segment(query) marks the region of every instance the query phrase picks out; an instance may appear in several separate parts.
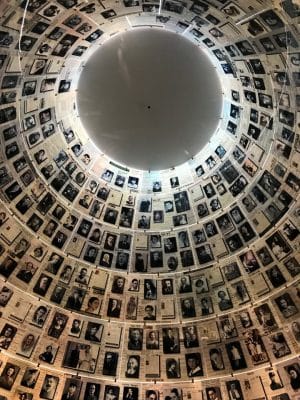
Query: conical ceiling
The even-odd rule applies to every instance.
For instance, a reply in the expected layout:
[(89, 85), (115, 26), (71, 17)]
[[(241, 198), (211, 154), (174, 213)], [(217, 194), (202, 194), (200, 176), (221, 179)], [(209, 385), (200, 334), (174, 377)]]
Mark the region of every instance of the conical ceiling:
[[(0, 399), (95, 400), (217, 400), (250, 399), (293, 400), (299, 397), (300, 382), (299, 259), (299, 143), (300, 77), (299, 24), (300, 10), (297, 1), (152, 1), (126, 0), (122, 2), (62, 0), (11, 1), (3, 0), (1, 4), (0, 55), (1, 93), (0, 116), (1, 163), (0, 168), (0, 308)], [(132, 92), (120, 88), (130, 81)]]

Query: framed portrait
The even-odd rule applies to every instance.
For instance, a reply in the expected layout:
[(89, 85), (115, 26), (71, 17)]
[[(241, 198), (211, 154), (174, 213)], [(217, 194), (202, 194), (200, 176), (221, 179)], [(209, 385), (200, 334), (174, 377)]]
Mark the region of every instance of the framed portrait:
[(211, 348), (209, 351), (209, 356), (211, 364), (213, 371), (220, 371), (225, 369), (225, 367), (222, 354), (222, 349), (218, 348)]
[(258, 321), (261, 326), (265, 331), (265, 332), (269, 332), (277, 328), (277, 324), (272, 312), (268, 304), (264, 303), (259, 306), (254, 308), (254, 311), (256, 315)]
[(42, 387), (39, 394), (40, 398), (48, 400), (54, 400), (57, 387), (59, 383), (59, 377), (48, 374), (46, 374), (46, 375), (43, 382)]
[(277, 260), (281, 260), (287, 256), (291, 251), (291, 247), (288, 244), (284, 239), (282, 235), (277, 231), (278, 232), (273, 233), (271, 236), (266, 239), (266, 242), (271, 251)]
[(225, 344), (225, 345), (232, 370), (234, 370), (234, 371), (247, 368), (247, 364), (243, 353), (241, 345), (239, 341), (236, 341)]
[(9, 348), (17, 332), (17, 328), (14, 326), (10, 324), (6, 323), (3, 327), (0, 333), (0, 348), (6, 350)]
[(231, 286), (234, 292), (234, 296), (237, 298), (239, 306), (240, 305), (249, 302), (251, 299), (248, 292), (245, 282), (244, 283), (243, 279), (232, 284)]
[(280, 296), (276, 298), (275, 297), (275, 302), (280, 312), (284, 318), (289, 318), (294, 315), (298, 313), (298, 309), (289, 293), (285, 293)]
[(243, 400), (244, 398), (240, 382), (239, 380), (229, 380), (231, 381), (226, 381), (226, 386), (229, 398), (232, 399), (236, 398), (237, 399)]
[(86, 344), (78, 342), (68, 341), (66, 347), (62, 364), (63, 367), (75, 369), (79, 371), (82, 371), (94, 373), (95, 371), (99, 350), (99, 346), (92, 344)]
[(69, 318), (68, 315), (60, 312), (56, 311), (54, 315), (51, 323), (48, 330), (48, 336), (52, 337), (56, 339), (59, 339), (65, 328), (67, 324)]
[(69, 336), (80, 337), (81, 332), (83, 325), (83, 320), (77, 319), (79, 318), (74, 318), (72, 321), (71, 325), (69, 328), (68, 334)]
[(202, 361), (200, 353), (196, 352), (197, 353), (191, 353), (185, 354), (186, 366), (187, 375), (192, 378), (195, 377), (203, 376), (203, 372)]
[(7, 362), (0, 376), (0, 387), (7, 390), (11, 390), (20, 369), (20, 367), (16, 365), (9, 362)]
[(21, 340), (21, 342), (17, 351), (17, 354), (27, 358), (30, 358), (32, 354), (37, 342), (39, 338), (39, 336), (33, 333), (30, 333), (26, 332), (23, 336)]
[(163, 350), (164, 354), (171, 354), (180, 353), (179, 328), (164, 328), (162, 329), (163, 335)]
[(271, 347), (272, 352), (275, 358), (278, 359), (286, 356), (291, 354), (291, 351), (283, 332), (277, 332), (274, 334), (269, 336), (269, 340)]
[(65, 381), (64, 387), (62, 395), (61, 400), (70, 400), (68, 399), (75, 400), (79, 400), (80, 391), (81, 391), (82, 382), (80, 379), (68, 378)]
[(104, 399), (108, 399), (119, 400), (120, 388), (119, 386), (109, 385), (105, 385), (104, 392)]
[(50, 310), (50, 308), (44, 305), (41, 305), (34, 308), (32, 315), (30, 319), (30, 323), (40, 328), (42, 328), (46, 320)]
[(137, 387), (128, 386), (124, 386), (123, 391), (123, 400), (127, 400), (129, 399), (134, 400), (138, 400), (139, 398), (139, 388)]
[(38, 369), (30, 367), (27, 367), (22, 378), (21, 383), (22, 386), (32, 389), (34, 389), (40, 373)]
[(41, 353), (39, 354), (38, 359), (43, 362), (47, 364), (53, 364), (55, 360), (59, 347), (57, 344), (51, 343), (49, 343), (45, 345), (45, 343), (42, 344), (44, 345)]
[(267, 353), (265, 347), (264, 343), (258, 329), (249, 329), (243, 333), (245, 338), (245, 343), (253, 364), (256, 365), (266, 362), (269, 358)]
[[(87, 382), (86, 385), (83, 400), (88, 400), (93, 399), (93, 395), (94, 397), (94, 399), (98, 399), (100, 395), (101, 387), (101, 385), (97, 383), (91, 382)], [(136, 400), (138, 400), (137, 398)]]
[[(103, 326), (102, 324), (90, 321), (88, 321), (85, 332), (85, 340), (90, 340), (88, 341), (96, 342), (100, 343), (101, 341), (102, 336), (103, 332)], [(73, 323), (75, 321), (74, 319)]]

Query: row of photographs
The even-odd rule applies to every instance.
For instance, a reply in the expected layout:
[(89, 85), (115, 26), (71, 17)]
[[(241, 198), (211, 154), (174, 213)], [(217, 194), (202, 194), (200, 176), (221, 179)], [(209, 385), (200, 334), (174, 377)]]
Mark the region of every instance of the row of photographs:
[[(126, 177), (119, 175), (116, 180), (123, 182), (118, 191), (112, 190), (106, 185), (100, 185), (93, 179), (88, 180), (86, 174), (80, 170), (76, 172), (77, 165), (64, 149), (49, 157), (53, 158), (54, 163), (48, 161), (48, 156), (44, 148), (32, 153), (37, 164), (43, 164), (39, 169), (46, 180), (50, 180), (50, 186), (53, 191), (60, 191), (67, 202), (74, 202), (77, 197), (76, 204), (82, 212), (87, 210), (92, 217), (99, 218), (103, 212), (103, 222), (111, 224), (115, 224), (119, 215), (119, 211), (107, 207), (104, 213), (103, 202), (110, 201), (115, 197), (114, 205), (119, 206), (121, 201), (120, 191), (124, 185)], [(222, 165), (211, 177), (212, 182), (205, 185), (198, 190), (198, 198), (202, 199), (204, 195), (210, 201), (209, 205), (212, 212), (222, 209), (222, 196), (230, 195), (234, 198), (241, 194), (248, 184), (248, 180), (242, 175), (239, 176), (239, 172), (230, 160), (226, 160)], [(153, 211), (153, 224), (163, 224), (165, 213), (181, 213), (192, 210), (187, 191), (179, 191), (173, 195), (174, 199), (170, 200), (165, 199), (161, 206), (165, 209)], [(287, 169), (279, 163), (276, 170), (276, 179), (270, 171), (265, 170), (258, 183), (269, 195), (273, 196), (281, 186), (280, 182), (286, 174)], [(20, 173), (27, 165), (23, 155), (20, 159), (21, 152), (18, 142), (14, 141), (5, 146), (5, 157), (12, 161), (15, 170)], [(152, 206), (152, 197), (148, 195), (140, 198), (138, 206), (139, 216), (137, 227), (141, 229), (150, 229), (150, 217), (142, 214), (151, 212)], [(258, 166), (246, 157), (245, 153), (237, 145), (232, 155), (237, 165), (242, 164), (242, 171), (252, 178), (258, 170)], [(290, 156), (292, 149), (291, 145), (295, 140), (295, 150), (297, 150), (294, 132), (283, 127), (281, 141), (276, 141), (276, 145), (281, 153), (287, 160)], [(133, 221), (133, 212), (132, 208), (135, 204), (135, 195), (128, 195), (120, 216), (119, 225), (130, 229)], [(299, 179), (295, 174), (290, 172), (286, 177), (284, 183), (294, 191), (298, 192)], [(34, 172), (28, 168), (20, 177), (26, 187), (34, 181)], [(173, 215), (173, 226), (188, 224), (189, 214), (179, 216)], [(1, 186), (6, 186), (13, 180), (6, 167), (2, 167), (2, 179)], [(13, 200), (19, 193), (14, 196), (16, 190), (11, 190), (10, 186), (15, 187), (18, 183), (14, 181), (4, 192), (8, 200)], [(264, 204), (268, 198), (255, 186), (253, 193), (260, 203)], [(108, 176), (112, 179), (114, 172), (106, 169), (100, 177), (106, 181)], [(51, 117), (51, 109), (39, 113), (48, 121)], [(202, 165), (195, 169), (197, 176), (202, 176), (204, 171)], [(152, 185), (161, 188), (161, 182), (155, 181)], [(8, 130), (16, 135), (16, 129), (13, 127)], [(209, 159), (215, 167), (214, 158), (210, 155)], [(179, 183), (178, 176), (170, 179)], [(206, 215), (197, 210), (200, 218)], [(139, 181), (137, 177), (129, 177), (129, 179)], [(75, 148), (81, 145), (77, 144), (72, 147), (76, 154)], [(83, 159), (91, 157), (84, 153)], [(209, 213), (207, 205), (205, 214)], [(247, 141), (243, 144), (247, 147)], [(56, 174), (56, 168), (60, 168)], [(159, 200), (155, 196), (153, 200)], [(82, 153), (81, 149), (77, 156)], [(85, 191), (80, 189), (84, 186)], [(34, 138), (39, 134), (35, 133)], [(6, 133), (6, 128), (2, 133)], [(79, 199), (79, 193), (82, 193)]]
[[(68, 287), (60, 283), (53, 284), (52, 290), (47, 293), (53, 280), (48, 274), (41, 273), (32, 289), (28, 289), (35, 295), (69, 310), (78, 311), (89, 315), (100, 316), (105, 319), (113, 318), (131, 321), (144, 321), (183, 320), (203, 318), (224, 312), (232, 311), (256, 299), (271, 292), (266, 282), (263, 274), (256, 274), (254, 278), (260, 278), (261, 282), (255, 288), (253, 283), (242, 280), (238, 280), (229, 286), (219, 286), (208, 292), (203, 292), (203, 286), (208, 283), (204, 278), (196, 279), (197, 286), (195, 290), (202, 290), (201, 294), (181, 293), (174, 301), (172, 279), (165, 279), (161, 281), (162, 296), (157, 293), (156, 280), (152, 279), (144, 279), (143, 293), (129, 293), (125, 296), (121, 295), (125, 278), (119, 277), (115, 279), (114, 291), (112, 293), (96, 286), (89, 290), (79, 283), (75, 286)], [(298, 313), (297, 298), (299, 294), (298, 289), (289, 293), (284, 293), (273, 299), (274, 304), (280, 313), (282, 320)], [(278, 267), (270, 270), (274, 274), (272, 278), (277, 287), (285, 288), (285, 280)], [(132, 278), (130, 289), (139, 287), (140, 281)], [(81, 268), (79, 278), (86, 279), (86, 269)], [(10, 298), (14, 293), (10, 289), (3, 294)], [(25, 274), (30, 275), (30, 271), (21, 271), (19, 277), (23, 278)], [(93, 282), (97, 285), (98, 273), (93, 274)], [(18, 283), (18, 277), (11, 281)], [(253, 295), (248, 289), (253, 289)], [(99, 282), (100, 287), (104, 282)], [(187, 278), (181, 280), (187, 282)]]
[[(149, 229), (150, 220), (149, 214), (142, 218), (143, 214), (152, 213), (153, 223), (162, 224), (167, 213), (174, 215), (173, 224), (177, 226), (187, 224), (189, 214), (180, 216), (176, 215), (192, 210), (190, 204), (203, 198), (209, 203), (204, 205), (206, 210), (196, 209), (199, 218), (203, 218), (210, 213), (221, 209), (224, 203), (222, 199), (229, 197), (234, 198), (241, 194), (248, 184), (248, 180), (254, 177), (259, 167), (248, 158), (246, 160), (246, 153), (236, 146), (232, 153), (234, 165), (229, 159), (222, 161), (222, 165), (210, 175), (211, 182), (197, 188), (197, 200), (194, 195), (194, 188), (188, 191), (178, 188), (171, 198), (160, 197), (148, 195), (138, 196), (138, 202), (135, 194), (128, 194), (124, 200), (119, 225), (128, 228), (132, 227), (134, 207), (140, 213), (137, 225), (141, 229)], [(50, 188), (55, 192), (60, 192), (67, 202), (74, 202), (81, 212), (88, 213), (93, 217), (98, 218), (103, 214), (102, 220), (109, 224), (115, 224), (119, 215), (118, 207), (120, 207), (122, 200), (121, 190), (124, 188), (120, 186), (117, 191), (104, 184), (99, 184), (95, 179), (89, 178), (82, 170), (77, 171), (78, 166), (64, 149), (51, 157), (54, 162), (50, 161), (43, 148), (33, 154), (34, 158), (42, 164), (47, 161), (47, 165), (39, 166), (42, 175), (50, 184)], [(253, 195), (260, 203), (264, 204), (269, 196), (274, 196), (279, 190), (283, 183), (297, 193), (300, 179), (292, 172), (288, 173), (283, 160), (274, 167), (274, 174), (266, 169), (257, 183), (267, 194), (262, 193), (260, 188), (252, 189)], [(291, 154), (293, 141), (296, 152), (299, 148), (296, 135), (287, 129), (282, 129), (282, 138), (275, 143), (280, 153), (287, 161)], [(4, 147), (6, 155), (11, 160), (16, 171), (21, 172), (27, 165), (26, 160), (21, 154), (18, 142), (15, 140)], [(3, 191), (9, 200), (14, 200), (14, 195), (9, 188), (17, 184), (13, 180), (11, 173), (3, 165), (1, 183), (2, 187), (12, 184)], [(26, 187), (34, 181), (34, 172), (28, 169), (19, 176), (22, 182)], [(204, 171), (202, 165), (196, 168), (198, 176), (202, 176)], [(104, 204), (112, 203), (117, 209), (107, 208), (104, 212)], [(101, 178), (107, 175), (113, 176), (113, 172), (106, 169)], [(118, 175), (118, 179), (125, 183), (126, 176)], [(249, 176), (238, 175), (241, 166), (241, 172)], [(161, 210), (155, 209), (159, 207), (163, 208)], [(49, 199), (50, 209), (52, 205)], [(41, 214), (45, 210), (41, 208)], [(156, 185), (161, 183), (155, 181)], [(179, 177), (175, 177), (177, 182)]]
[[(192, 228), (161, 234), (153, 233), (135, 234), (118, 231), (107, 231), (104, 227), (84, 218), (80, 221), (72, 214), (66, 215), (66, 222), (61, 225), (52, 218), (46, 221), (44, 229), (40, 229), (44, 222), (44, 213), (41, 218), (36, 211), (26, 220), (26, 224), (30, 230), (41, 235), (43, 242), (50, 242), (58, 250), (64, 248), (67, 253), (90, 263), (109, 268), (113, 267), (120, 270), (127, 270), (131, 266), (131, 271), (142, 272), (151, 271), (156, 272), (168, 265), (169, 270), (176, 270), (180, 263), (182, 267), (189, 267), (211, 263), (226, 255), (243, 249), (243, 242), (249, 244), (256, 236), (254, 229), (238, 206), (234, 206), (229, 213), (224, 213), (214, 220), (210, 220), (205, 223), (197, 225)], [(292, 251), (290, 244), (298, 237), (299, 231), (296, 225), (290, 220), (286, 219), (280, 230), (272, 234), (266, 241), (267, 246), (276, 259), (280, 260), (289, 255)], [(31, 234), (30, 233), (16, 240), (17, 236), (21, 232), (17, 224), (13, 230), (10, 229), (15, 223), (4, 209), (1, 215), (1, 224), (3, 228), (2, 238), (11, 245), (15, 239), (14, 248), (11, 254), (20, 257), (28, 252)], [(278, 208), (278, 204), (271, 203), (268, 208), (273, 217), (273, 224), (277, 222), (287, 210), (292, 201), (290, 196), (290, 201), (285, 203), (284, 213)], [(247, 261), (248, 256), (242, 255), (241, 261), (248, 273), (260, 269), (260, 261), (256, 262), (256, 268), (251, 266)], [(27, 204), (34, 204), (26, 194), (17, 205), (27, 200)], [(36, 255), (41, 253), (38, 259), (42, 260), (44, 252), (42, 243)], [(47, 201), (53, 197), (47, 193), (38, 204), (43, 204), (43, 200)], [(15, 268), (12, 262), (11, 270), (7, 267), (7, 278)], [(59, 205), (53, 208), (53, 213), (57, 210), (62, 211)], [(74, 230), (73, 235), (67, 232)], [(67, 239), (69, 244), (65, 246)], [(250, 200), (249, 194), (246, 198)], [(74, 231), (76, 224), (78, 228)]]
[[(40, 342), (34, 357), (53, 365), (57, 351), (51, 350), (45, 360), (39, 356), (49, 344), (53, 347), (53, 339), (64, 345), (65, 341), (71, 339), (66, 335), (84, 340), (86, 345), (92, 343), (113, 348), (120, 348), (137, 351), (155, 350), (154, 354), (180, 354), (190, 350), (198, 350), (208, 345), (212, 345), (224, 347), (224, 344), (233, 339), (238, 340), (245, 344), (254, 364), (270, 361), (275, 361), (291, 354), (292, 350), (297, 350), (300, 337), (299, 332), (298, 311), (288, 292), (283, 294), (274, 300), (279, 303), (280, 309), (275, 311), (274, 305), (270, 306), (266, 302), (250, 310), (245, 308), (241, 312), (236, 311), (234, 315), (230, 314), (204, 320), (191, 322), (183, 321), (179, 328), (172, 325), (162, 327), (158, 324), (138, 326), (135, 321), (131, 321), (131, 325), (108, 321), (96, 319), (91, 314), (87, 317), (80, 314), (71, 316), (66, 310), (59, 310), (47, 305), (32, 304), (26, 299), (22, 298), (23, 304), (19, 305), (21, 297), (6, 299), (7, 304), (3, 306), (1, 334), (1, 348), (21, 355), (26, 358), (31, 358), (38, 342)], [(251, 351), (251, 346), (256, 340), (265, 351), (265, 357), (257, 356), (256, 352)], [(1, 291), (1, 300), (4, 305), (4, 297), (13, 292), (5, 285)], [(219, 368), (211, 362), (213, 372), (224, 370), (224, 364), (220, 362)], [(147, 318), (143, 321), (153, 321), (153, 318)], [(19, 310), (23, 312), (22, 316), (18, 315)], [(149, 309), (147, 316), (151, 314)]]
[[(162, 234), (138, 235), (133, 238), (132, 234), (102, 231), (98, 225), (93, 228), (92, 222), (83, 219), (77, 231), (78, 236), (73, 236), (71, 243), (74, 249), (73, 256), (79, 259), (85, 245), (83, 260), (108, 268), (114, 267), (120, 270), (127, 270), (131, 266), (132, 272), (147, 272), (148, 261), (152, 272), (159, 272), (167, 263), (169, 271), (175, 271), (179, 264), (177, 258), (181, 257), (182, 267), (191, 267), (195, 265), (202, 265), (213, 262), (223, 255), (228, 255), (226, 251), (222, 255), (216, 245), (215, 240), (223, 242), (223, 238), (219, 234), (215, 223), (211, 221), (190, 231), (186, 230), (174, 233)], [(292, 253), (292, 246), (299, 235), (298, 227), (287, 218), (280, 226), (280, 230), (275, 232), (266, 239), (264, 250), (257, 252), (257, 258), (251, 249), (239, 255), (240, 261), (248, 274), (257, 270), (262, 266), (268, 265), (275, 260), (280, 261)], [(29, 255), (38, 261), (42, 261), (46, 254), (46, 247), (41, 243), (33, 243), (31, 248), (32, 234), (28, 233), (21, 235), (22, 230), (21, 225), (17, 224), (4, 208), (2, 209), (1, 218), (1, 224), (3, 228), (1, 235), (2, 240), (12, 246), (2, 268), (2, 275), (8, 278), (16, 270), (17, 262), (13, 258), (21, 259), (25, 255)], [(243, 246), (238, 234), (234, 233), (225, 237), (227, 244), (232, 251), (238, 250), (242, 251)], [(220, 233), (224, 235), (231, 233), (232, 229), (225, 231), (226, 227), (232, 223), (228, 213), (217, 219), (218, 227), (224, 219)], [(246, 234), (251, 231), (251, 226), (245, 220), (240, 229), (244, 239), (247, 239)], [(241, 216), (245, 218), (236, 205), (231, 211), (231, 216)], [(62, 264), (63, 258), (61, 262), (57, 262), (57, 266), (46, 270), (51, 273), (57, 273)], [(71, 245), (67, 247), (67, 254), (72, 254)], [(5, 246), (1, 245), (1, 255), (5, 253)], [(198, 262), (195, 263), (192, 248), (196, 254)], [(48, 223), (49, 229), (58, 225)], [(55, 255), (47, 261), (61, 257)], [(58, 240), (58, 235), (55, 235), (53, 240)], [(115, 255), (115, 265), (111, 264)], [(249, 240), (256, 236), (250, 234)], [(55, 248), (60, 249), (60, 244)], [(86, 244), (87, 239), (91, 242)], [(210, 244), (205, 243), (208, 239)], [(54, 261), (49, 263), (55, 265)]]
[[(110, 322), (103, 324), (93, 321), (88, 322), (79, 316), (71, 320), (69, 315), (57, 311), (52, 313), (53, 319), (49, 321), (48, 327), (41, 336), (37, 329), (23, 323), (21, 328), (17, 328), (18, 310), (12, 307), (8, 310), (15, 319), (4, 324), (1, 331), (1, 348), (11, 351), (25, 358), (32, 358), (32, 362), (37, 362), (69, 368), (92, 373), (99, 371), (106, 376), (117, 376), (118, 362), (126, 378), (139, 378), (141, 369), (147, 366), (144, 372), (146, 378), (161, 378), (160, 364), (166, 366), (165, 372), (167, 379), (172, 379), (212, 375), (216, 372), (228, 370), (237, 371), (262, 364), (289, 358), (292, 352), (298, 351), (299, 335), (299, 322), (294, 320), (280, 330), (268, 304), (264, 303), (253, 310), (248, 309), (236, 314), (235, 319), (227, 315), (216, 321), (212, 320), (204, 327), (202, 323), (182, 327), (182, 331), (173, 327), (155, 328), (151, 326), (146, 328), (132, 327), (123, 331), (122, 327)], [(36, 305), (29, 315), (32, 320), (30, 324), (43, 326), (47, 317), (47, 306)], [(127, 349), (126, 361), (118, 358), (119, 351), (106, 351), (99, 357), (99, 348), (108, 347)], [(80, 337), (81, 330), (84, 334), (81, 340), (72, 339), (65, 336)], [(180, 354), (186, 357), (186, 369), (180, 367), (184, 363)], [(145, 360), (141, 358), (144, 347), (147, 351)], [(132, 367), (132, 376), (127, 370)], [(215, 331), (215, 338), (209, 331)], [(19, 308), (24, 309), (24, 303)], [(27, 307), (31, 306), (28, 300)]]
[[(85, 238), (92, 237), (92, 241), (98, 245), (103, 232), (88, 219), (83, 218), (79, 225), (79, 216), (77, 212), (68, 214), (64, 206), (56, 202), (56, 198), (50, 191), (38, 200), (37, 211), (25, 219), (27, 225), (32, 231), (40, 233), (44, 240), (52, 239), (54, 245), (58, 248), (62, 248), (69, 237), (68, 230)], [(135, 223), (139, 229), (150, 229), (150, 218), (153, 213), (153, 228), (156, 221), (162, 223), (165, 214), (168, 219), (172, 217), (173, 224), (177, 227), (188, 223), (189, 216), (193, 214), (193, 220), (205, 218), (210, 215), (206, 198), (216, 193), (215, 188), (211, 182), (202, 187), (198, 187), (196, 200), (193, 191), (182, 191), (173, 195), (173, 199), (161, 199), (160, 204), (165, 210), (152, 210), (152, 198), (148, 196), (139, 196), (136, 207), (140, 217)], [(258, 182), (252, 189), (249, 195), (242, 198), (242, 205), (247, 213), (253, 212), (263, 205), (263, 215), (268, 222), (267, 226), (270, 228), (281, 218), (293, 201), (293, 197), (285, 190), (279, 191), (282, 184), (279, 179), (283, 179), (265, 170)], [(135, 212), (134, 207), (136, 196), (130, 195), (123, 200), (123, 206), (118, 210), (123, 197), (121, 194), (113, 206), (108, 203), (105, 209), (103, 205), (97, 198), (103, 191), (101, 186), (92, 204), (92, 194), (84, 195), (79, 201), (79, 205), (87, 205), (91, 207), (90, 217), (99, 217), (106, 224), (112, 225), (117, 224), (121, 227), (128, 228), (132, 225)], [(210, 220), (203, 224), (197, 226), (202, 232), (203, 243), (217, 234), (226, 235), (236, 229), (234, 224), (238, 224), (239, 232), (237, 236), (241, 244), (240, 234), (245, 242), (251, 241), (256, 235), (254, 228), (247, 222), (243, 213), (238, 206), (231, 210), (231, 216), (227, 213), (221, 215), (215, 220)], [(36, 194), (41, 195), (41, 190), (35, 190), (37, 185), (32, 172), (26, 171), (30, 178), (31, 193), (25, 194), (17, 181), (11, 183), (10, 176), (4, 166), (2, 170), (4, 175), (2, 181), (7, 188), (3, 189), (6, 198), (13, 202), (17, 198), (19, 199), (12, 210), (17, 210), (22, 216), (29, 212), (35, 206)], [(230, 161), (226, 161), (220, 171), (225, 181), (235, 179), (238, 173)], [(281, 175), (287, 174), (284, 184), (288, 191), (298, 192), (298, 184), (299, 178), (291, 172), (287, 172)], [(218, 198), (213, 197), (210, 203), (210, 208), (220, 213), (222, 209), (221, 204)], [(196, 244), (202, 243), (195, 240), (196, 228), (192, 235), (193, 240), (183, 233), (179, 235), (179, 242), (183, 242), (181, 237), (186, 236), (186, 241)], [(212, 175), (212, 181), (222, 179), (220, 173)], [(109, 196), (110, 189), (105, 189), (105, 199)], [(239, 177), (234, 184), (242, 183), (242, 177)], [(188, 246), (175, 243), (175, 248)], [(63, 193), (72, 185), (68, 183)], [(49, 217), (45, 221), (43, 217), (48, 213)], [(112, 232), (112, 238), (116, 239), (116, 235)], [(281, 166), (277, 163), (274, 169)], [(105, 250), (113, 250), (114, 246)], [(153, 200), (156, 208), (158, 203)], [(178, 212), (185, 212), (179, 216)], [(237, 250), (230, 247), (230, 251)], [(163, 246), (166, 253), (169, 251)], [(129, 202), (134, 205), (129, 207)], [(159, 243), (156, 247), (162, 247)], [(44, 189), (43, 185), (38, 186)], [(95, 230), (95, 239), (93, 233)], [(43, 229), (40, 228), (45, 224)]]
[(115, 382), (110, 382), (71, 376), (72, 377), (58, 375), (51, 371), (40, 371), (36, 368), (20, 366), (13, 360), (3, 361), (3, 366), (0, 383), (8, 397), (1, 398), (7, 400), (12, 394), (12, 389), (16, 390), (14, 399), (25, 400), (32, 400), (34, 395), (38, 395), (40, 399), (52, 400), (56, 399), (65, 400), (69, 399), (74, 400), (120, 400), (137, 400), (141, 398), (148, 400), (181, 400), (186, 397), (191, 399), (214, 400), (230, 399), (251, 400), (262, 398), (266, 398), (274, 400), (288, 400), (293, 399), (299, 388), (299, 364), (296, 358), (277, 369), (269, 369), (262, 371), (258, 374), (251, 374), (228, 378), (224, 381), (214, 381), (203, 383), (196, 381), (192, 384), (187, 383), (178, 385), (168, 386), (164, 384), (125, 384), (121, 385)]
[[(221, 311), (231, 310), (242, 305), (256, 300), (272, 291), (276, 292), (297, 278), (300, 269), (296, 253), (285, 259), (279, 268), (278, 262), (269, 267), (274, 261), (267, 247), (262, 247), (258, 253), (263, 266), (267, 267), (263, 273), (252, 250), (243, 253), (248, 267), (243, 270), (235, 259), (225, 265), (212, 267), (206, 270), (196, 270), (189, 273), (179, 274), (174, 277), (154, 277), (142, 279), (138, 276), (133, 276), (129, 279), (117, 273), (110, 275), (103, 270), (91, 268), (72, 262), (56, 253), (51, 253), (38, 272), (39, 263), (30, 256), (22, 260), (18, 257), (14, 259), (11, 254), (2, 258), (1, 265), (1, 275), (20, 288), (25, 288), (34, 294), (58, 305), (93, 315), (101, 315), (111, 318), (118, 318), (130, 320), (159, 320), (176, 318), (176, 314), (184, 318), (193, 318), (212, 315)], [(283, 296), (287, 304), (297, 313), (295, 302), (291, 296)], [(275, 303), (285, 318), (289, 316), (285, 309), (281, 307), (280, 296)], [(122, 305), (122, 299), (126, 294), (126, 303)], [(8, 291), (6, 296), (11, 297), (12, 292)], [(178, 301), (174, 302), (174, 293)], [(259, 285), (254, 283), (259, 278)], [(277, 246), (281, 252), (281, 247)]]
[[(45, 296), (54, 276), (58, 276), (59, 283), (68, 284), (73, 283), (87, 287), (91, 287), (92, 272), (99, 274), (100, 270), (94, 272), (95, 268), (66, 259), (58, 253), (53, 251), (48, 253), (46, 246), (34, 242), (30, 247), (30, 238), (20, 234), (20, 230), (15, 229), (16, 237), (10, 249), (5, 250), (8, 238), (2, 235), (1, 250), (1, 275), (7, 279), (14, 276), (29, 285), (36, 274), (38, 265), (42, 267), (39, 272), (47, 272), (37, 280), (35, 278), (34, 291)], [(275, 232), (266, 241), (267, 246), (262, 246), (254, 253), (253, 249), (244, 251), (238, 259), (222, 265), (222, 273), (228, 281), (233, 278), (243, 277), (248, 280), (247, 276), (254, 272), (262, 272), (263, 267), (268, 281), (273, 289), (285, 284), (298, 273), (297, 259), (293, 257), (292, 249), (280, 232)], [(149, 254), (152, 275), (160, 271), (156, 268), (163, 267), (161, 253), (154, 248)], [(132, 272), (146, 272), (144, 260), (148, 255), (147, 251), (142, 253), (136, 253), (132, 260), (136, 261)], [(289, 222), (283, 224), (283, 232), (288, 231), (288, 239), (296, 245), (299, 234), (299, 230)], [(193, 287), (186, 270), (185, 273), (186, 286), (192, 291), (196, 289), (196, 293), (201, 293), (200, 289), (204, 291), (203, 287), (208, 288), (208, 283), (196, 284), (197, 276), (193, 280)], [(183, 291), (179, 283), (177, 290), (172, 278), (171, 283), (172, 295), (176, 291), (188, 293), (188, 290)], [(196, 249), (201, 266), (209, 257), (204, 258), (204, 253), (199, 254), (201, 247)], [(44, 291), (36, 289), (40, 286), (40, 281), (45, 281), (41, 278), (49, 278)], [(127, 254), (120, 261), (128, 261), (130, 253), (125, 253), (121, 250), (117, 250), (119, 260), (122, 254)], [(150, 283), (153, 290), (152, 299), (157, 297), (157, 283)], [(169, 294), (163, 290), (171, 278), (167, 277), (162, 283), (162, 294)], [(128, 271), (128, 263), (116, 266), (121, 271)], [(152, 242), (157, 243), (161, 235), (153, 235)], [(283, 266), (279, 268), (276, 262), (283, 260)], [(120, 290), (124, 291), (125, 286), (125, 277)], [(108, 240), (113, 240), (114, 236), (107, 234)], [(5, 223), (4, 228), (10, 228), (11, 224)], [(123, 245), (122, 239), (120, 235), (119, 245)], [(115, 269), (115, 276), (119, 279), (118, 273)], [(153, 278), (144, 281), (154, 282)], [(169, 268), (170, 273), (176, 269)], [(108, 268), (112, 265), (101, 265)], [(91, 263), (96, 260), (88, 259)], [(103, 250), (104, 254), (111, 254)], [(207, 261), (212, 262), (213, 257)], [(178, 275), (177, 282), (181, 280)], [(125, 264), (126, 268), (120, 268)], [(140, 290), (138, 285), (136, 291)]]

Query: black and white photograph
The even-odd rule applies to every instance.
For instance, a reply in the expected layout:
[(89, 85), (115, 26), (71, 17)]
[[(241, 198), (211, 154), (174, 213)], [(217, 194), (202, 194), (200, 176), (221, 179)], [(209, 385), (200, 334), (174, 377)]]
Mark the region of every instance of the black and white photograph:
[(231, 366), (232, 370), (234, 371), (247, 368), (247, 364), (244, 356), (240, 342), (236, 341), (235, 341), (225, 344), (225, 345), (227, 353)]
[(202, 361), (200, 353), (196, 352), (197, 353), (190, 353), (185, 355), (186, 366), (187, 376), (192, 378), (195, 377), (203, 376), (204, 374), (202, 365)]
[(64, 387), (62, 395), (61, 400), (79, 400), (79, 398), (82, 382), (80, 379), (67, 378), (65, 381)]
[(43, 343), (43, 348), (42, 346), (41, 352), (38, 356), (38, 359), (42, 362), (46, 363), (47, 364), (54, 364), (55, 359), (59, 348), (56, 344), (47, 344)]
[(21, 342), (17, 351), (17, 354), (22, 356), (26, 358), (30, 358), (32, 354), (38, 340), (38, 336), (32, 333), (25, 333), (22, 338), (21, 341)]
[(95, 372), (96, 364), (98, 356), (99, 349), (97, 345), (93, 344), (85, 344), (77, 342), (68, 341), (66, 345), (65, 350), (62, 366), (66, 368), (77, 369), (78, 371), (89, 372)]
[(0, 376), (0, 388), (2, 388), (9, 391), (11, 390), (13, 386), (20, 369), (21, 368), (17, 365), (7, 362)]
[(57, 376), (49, 375), (51, 374), (46, 374), (39, 394), (40, 398), (48, 400), (54, 400), (58, 384), (59, 384), (59, 379)]

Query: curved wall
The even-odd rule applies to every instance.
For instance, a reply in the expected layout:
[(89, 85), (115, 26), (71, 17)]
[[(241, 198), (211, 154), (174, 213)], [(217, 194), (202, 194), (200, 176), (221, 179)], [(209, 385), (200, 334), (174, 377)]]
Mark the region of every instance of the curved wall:
[[(162, 3), (137, 1), (80, 3), (76, 0), (1, 2), (0, 58), (1, 88), (0, 123), (1, 156), (0, 175), (1, 199), (0, 222), (0, 303), (1, 309), (0, 334), (0, 398), (15, 399), (165, 399), (298, 399), (300, 384), (299, 344), (300, 340), (299, 303), (299, 84), (299, 8), (295, 1), (181, 2), (168, 0)], [(140, 171), (113, 161), (93, 145), (83, 128), (76, 110), (76, 87), (86, 59), (108, 38), (123, 31), (155, 26), (182, 34), (201, 47), (214, 63), (223, 83), (223, 114), (216, 132), (202, 151), (180, 166), (160, 171)]]

